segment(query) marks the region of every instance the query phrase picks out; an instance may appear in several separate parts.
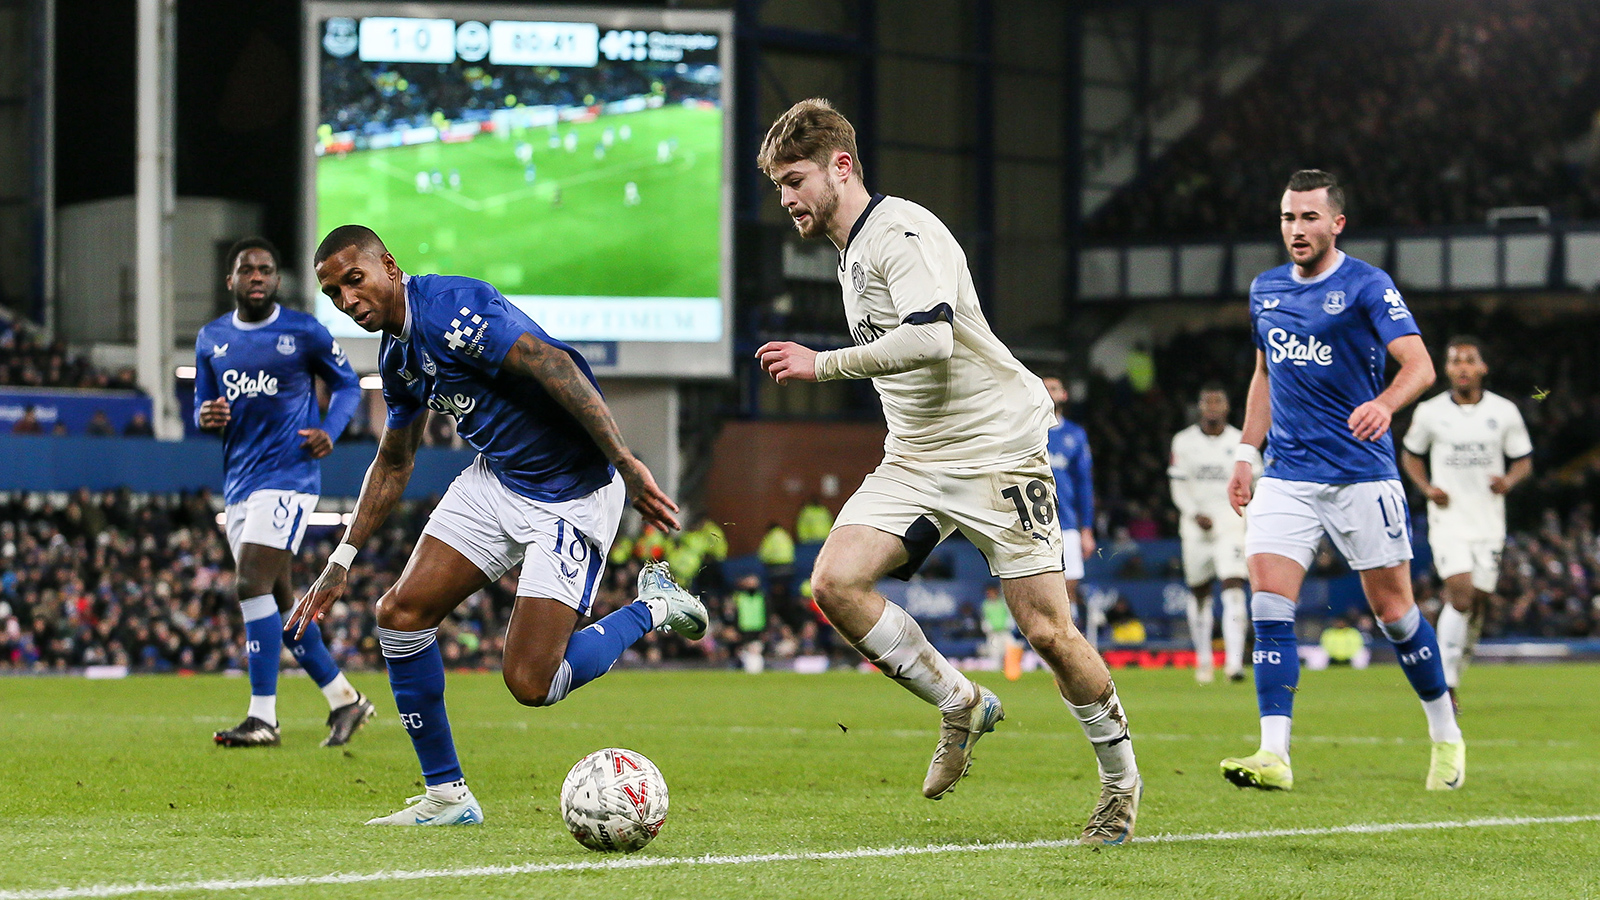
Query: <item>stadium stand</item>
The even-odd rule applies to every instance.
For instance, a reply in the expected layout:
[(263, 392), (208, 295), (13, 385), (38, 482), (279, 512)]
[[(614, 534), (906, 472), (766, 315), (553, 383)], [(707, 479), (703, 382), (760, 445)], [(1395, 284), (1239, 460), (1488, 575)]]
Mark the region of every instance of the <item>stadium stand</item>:
[[(1418, 309), (1418, 321), (1439, 362), (1444, 343), (1455, 333), (1479, 335), (1491, 370), (1488, 388), (1517, 402), (1527, 422), (1535, 449), (1535, 479), (1509, 497), (1512, 528), (1540, 528), (1539, 515), (1548, 508), (1564, 516), (1580, 502), (1600, 502), (1600, 374), (1589, 363), (1593, 350), (1589, 337), (1600, 324), (1587, 314), (1556, 315), (1541, 322), (1504, 307), (1489, 312), (1467, 304), (1459, 307)], [(1230, 385), (1236, 423), (1242, 416), (1243, 396), (1253, 364), (1253, 351), (1243, 328), (1218, 328), (1176, 336), (1153, 350), (1157, 380), (1150, 390), (1138, 393), (1127, 378), (1091, 380), (1082, 416), (1096, 460), (1112, 461), (1095, 466), (1099, 529), (1108, 536), (1125, 527), (1137, 539), (1176, 535), (1176, 512), (1170, 505), (1164, 465), (1171, 435), (1192, 421), (1194, 399), (1201, 384), (1214, 380)], [(1406, 411), (1396, 418), (1395, 433), (1403, 434), (1410, 415)], [(1421, 497), (1413, 497), (1413, 509), (1422, 510)]]
[[(0, 671), (63, 671), (102, 664), (143, 672), (242, 670), (244, 635), (234, 592), (233, 565), (216, 520), (221, 504), (209, 490), (173, 495), (140, 495), (124, 490), (94, 494), (85, 489), (69, 495), (32, 493), (0, 497)], [(407, 560), (433, 502), (403, 502), (352, 567), (349, 592), (322, 623), (325, 640), (342, 668), (382, 669), (375, 634), (375, 604)], [(456, 668), (498, 668), (516, 584), (514, 575), (469, 598), (440, 629), (446, 664)], [(718, 579), (697, 579), (722, 627), (704, 642), (693, 646), (676, 637), (652, 634), (640, 650), (647, 662), (689, 659), (727, 662), (739, 635), (727, 633), (736, 615)], [(797, 607), (795, 613), (770, 615), (769, 655), (780, 658), (828, 651), (830, 646), (812, 610)], [(593, 618), (599, 618), (634, 599), (641, 557), (630, 541), (627, 556), (611, 569), (597, 598)], [(313, 527), (295, 562), (294, 581), (300, 591), (315, 578), (338, 536), (336, 527)], [(639, 550), (645, 557), (682, 559), (674, 539)], [(690, 581), (701, 568), (680, 573)]]
[(1200, 125), (1147, 173), (1119, 193), (1091, 223), (1091, 233), (1103, 237), (1254, 232), (1271, 220), (1283, 179), (1296, 169), (1314, 166), (1335, 172), (1353, 188), (1351, 218), (1366, 227), (1482, 223), (1489, 209), (1539, 204), (1561, 219), (1600, 216), (1600, 129), (1591, 100), (1600, 78), (1600, 55), (1591, 37), (1600, 26), (1600, 6), (1578, 0), (1543, 3), (1467, 0), (1424, 4), (1358, 4), (1339, 7), (1339, 13), (1283, 50), (1236, 94), (1211, 108)]
[(1484, 624), (1484, 637), (1531, 636), (1550, 638), (1570, 638), (1600, 635), (1600, 544), (1595, 535), (1592, 502), (1580, 503), (1565, 520), (1553, 510), (1546, 510), (1541, 527), (1533, 531), (1522, 531), (1510, 537), (1503, 557), (1501, 582)]
[[(591, 106), (651, 92), (651, 83), (639, 72), (614, 68), (584, 69), (534, 67), (528, 68), (500, 67), (489, 73), (484, 67), (459, 61), (428, 71), (410, 71), (404, 77), (390, 64), (365, 62), (352, 58), (323, 60), (322, 77), (327, 103), (322, 119), (339, 130), (360, 127), (373, 131), (430, 124), (436, 113), (449, 120), (487, 119), (492, 111), (522, 105)], [(663, 65), (655, 75), (663, 84), (668, 103), (710, 94), (691, 80), (676, 76), (671, 65)]]
[(0, 386), (16, 386), (38, 388), (83, 388), (137, 390), (132, 370), (125, 369), (112, 373), (96, 369), (85, 356), (71, 352), (62, 342), (50, 342), (39, 330), (23, 319), (7, 319), (0, 315)]

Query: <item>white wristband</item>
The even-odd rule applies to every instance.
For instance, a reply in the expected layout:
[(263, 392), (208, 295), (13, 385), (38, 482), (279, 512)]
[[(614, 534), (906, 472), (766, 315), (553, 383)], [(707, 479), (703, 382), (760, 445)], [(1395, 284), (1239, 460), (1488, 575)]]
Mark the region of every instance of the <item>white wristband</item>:
[(1236, 447), (1234, 456), (1236, 462), (1242, 462), (1250, 464), (1254, 469), (1262, 466), (1262, 457), (1259, 449), (1253, 445), (1246, 443), (1241, 443)]
[(348, 571), (357, 553), (357, 547), (348, 543), (341, 543), (330, 555), (328, 560), (330, 564), (336, 564)]

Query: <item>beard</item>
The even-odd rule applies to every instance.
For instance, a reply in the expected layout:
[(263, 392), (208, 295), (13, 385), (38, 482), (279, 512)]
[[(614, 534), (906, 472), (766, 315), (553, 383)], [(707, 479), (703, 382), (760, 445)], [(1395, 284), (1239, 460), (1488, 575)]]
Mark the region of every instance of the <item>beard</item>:
[(236, 307), (244, 307), (254, 312), (265, 312), (271, 309), (273, 304), (279, 302), (279, 290), (275, 288), (268, 293), (260, 300), (251, 297), (246, 293), (235, 293), (235, 301)]
[(1320, 245), (1314, 240), (1309, 242), (1310, 246), (1307, 251), (1311, 255), (1302, 263), (1298, 264), (1310, 269), (1320, 265), (1333, 249), (1333, 241)]
[(795, 226), (801, 237), (807, 239), (826, 234), (838, 209), (839, 203), (838, 193), (831, 182), (824, 182), (823, 191), (816, 205), (810, 209), (802, 211), (809, 215), (809, 223), (803, 225), (797, 219)]

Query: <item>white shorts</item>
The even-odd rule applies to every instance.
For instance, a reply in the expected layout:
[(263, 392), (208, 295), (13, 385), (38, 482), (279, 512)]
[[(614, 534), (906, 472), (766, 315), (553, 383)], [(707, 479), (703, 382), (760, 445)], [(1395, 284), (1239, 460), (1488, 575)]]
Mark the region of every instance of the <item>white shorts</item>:
[(1244, 520), (1230, 512), (1224, 513), (1232, 522), (1213, 518), (1213, 528), (1206, 530), (1186, 522), (1180, 532), (1185, 583), (1191, 587), (1208, 586), (1215, 580), (1248, 579)]
[(1085, 573), (1085, 563), (1082, 552), (1082, 541), (1081, 530), (1073, 529), (1060, 531), (1063, 545), (1063, 569), (1065, 581), (1081, 581)]
[(1441, 580), (1470, 572), (1472, 586), (1479, 591), (1492, 594), (1497, 588), (1504, 541), (1470, 541), (1454, 539), (1448, 535), (1430, 533), (1429, 538), (1436, 573)]
[(264, 489), (253, 492), (242, 501), (225, 507), (225, 531), (230, 550), (237, 562), (243, 544), (254, 544), (297, 553), (307, 529), (310, 514), (317, 505), (318, 495), (284, 490)]
[(1047, 458), (1042, 451), (1036, 458), (995, 471), (943, 469), (887, 457), (842, 507), (834, 526), (865, 525), (903, 538), (911, 558), (908, 564), (888, 574), (908, 580), (938, 543), (958, 529), (984, 554), (993, 576), (1010, 579), (1063, 570), (1063, 547), (1057, 522), (1055, 486)]
[(550, 598), (566, 604), (583, 616), (591, 608), (625, 503), (626, 491), (620, 476), (590, 494), (570, 501), (546, 502), (526, 498), (504, 486), (481, 455), (457, 477), (433, 511), (423, 531), (457, 550), (493, 581), (520, 563), (522, 567), (517, 590), (518, 597)]
[(1329, 537), (1353, 570), (1364, 571), (1391, 567), (1412, 558), (1408, 509), (1403, 489), (1398, 479), (1335, 485), (1262, 477), (1248, 506), (1247, 557), (1266, 552), (1291, 558), (1309, 569), (1323, 533)]

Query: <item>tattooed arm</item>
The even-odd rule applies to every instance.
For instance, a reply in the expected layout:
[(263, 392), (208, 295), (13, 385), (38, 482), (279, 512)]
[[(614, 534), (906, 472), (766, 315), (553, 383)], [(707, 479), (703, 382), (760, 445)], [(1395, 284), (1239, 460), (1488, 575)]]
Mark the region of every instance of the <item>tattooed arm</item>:
[(501, 369), (536, 381), (577, 420), (624, 479), (634, 506), (648, 522), (662, 529), (676, 529), (680, 526), (674, 514), (678, 505), (659, 488), (647, 467), (629, 450), (603, 398), (566, 351), (551, 346), (530, 333), (523, 333), (501, 362)]
[[(351, 522), (341, 542), (358, 548), (383, 524), (401, 497), (414, 467), (416, 452), (421, 443), (427, 418), (425, 409), (402, 427), (384, 429), (376, 456), (366, 473)], [(297, 639), (303, 635), (308, 623), (318, 619), (346, 592), (347, 567), (331, 559), (321, 574), (292, 613), (285, 625), (285, 631), (293, 630)]]

